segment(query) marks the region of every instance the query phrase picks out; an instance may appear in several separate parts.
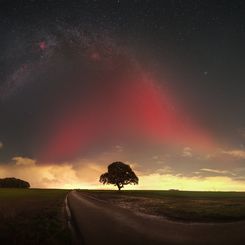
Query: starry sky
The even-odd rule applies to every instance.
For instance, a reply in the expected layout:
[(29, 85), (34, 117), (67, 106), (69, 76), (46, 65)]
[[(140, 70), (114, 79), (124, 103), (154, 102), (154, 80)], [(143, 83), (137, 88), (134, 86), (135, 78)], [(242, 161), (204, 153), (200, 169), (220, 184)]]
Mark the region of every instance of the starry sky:
[(62, 187), (99, 188), (98, 177), (110, 162), (120, 160), (131, 164), (140, 178), (140, 185), (136, 188), (161, 189), (171, 188), (207, 190), (245, 190), (245, 96), (244, 70), (245, 60), (245, 19), (244, 15), (245, 5), (244, 1), (190, 1), (174, 0), (158, 1), (154, 0), (72, 1), (33, 1), (0, 1), (0, 30), (1, 34), (0, 79), (0, 177), (13, 176), (28, 179), (34, 187)]

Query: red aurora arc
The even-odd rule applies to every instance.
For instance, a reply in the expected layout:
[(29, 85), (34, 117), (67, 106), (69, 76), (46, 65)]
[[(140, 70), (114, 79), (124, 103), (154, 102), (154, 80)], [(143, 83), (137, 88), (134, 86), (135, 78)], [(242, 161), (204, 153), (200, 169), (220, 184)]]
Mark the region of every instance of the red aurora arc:
[[(80, 87), (81, 93), (76, 91), (74, 96), (58, 107), (62, 108), (49, 120), (50, 130), (47, 134), (45, 145), (40, 153), (40, 158), (46, 161), (54, 161), (74, 158), (98, 144), (103, 140), (109, 140), (129, 142), (137, 139), (158, 144), (168, 144), (190, 146), (194, 146), (200, 149), (211, 147), (213, 143), (209, 135), (192, 122), (186, 114), (175, 104), (173, 99), (163, 87), (159, 86), (158, 82), (143, 72), (136, 69), (137, 71), (131, 71), (125, 75), (107, 72), (101, 81), (97, 82), (86, 91), (86, 97), (84, 97), (84, 90)], [(96, 53), (96, 58), (92, 55), (92, 62), (98, 63), (103, 61), (96, 59), (102, 55)]]

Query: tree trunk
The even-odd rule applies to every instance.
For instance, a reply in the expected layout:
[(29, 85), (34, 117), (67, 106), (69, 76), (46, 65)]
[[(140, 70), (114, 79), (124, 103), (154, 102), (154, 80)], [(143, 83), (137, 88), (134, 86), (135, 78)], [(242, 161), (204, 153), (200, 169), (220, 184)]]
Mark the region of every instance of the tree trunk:
[(118, 189), (120, 192), (121, 188), (123, 188), (123, 185), (117, 184)]

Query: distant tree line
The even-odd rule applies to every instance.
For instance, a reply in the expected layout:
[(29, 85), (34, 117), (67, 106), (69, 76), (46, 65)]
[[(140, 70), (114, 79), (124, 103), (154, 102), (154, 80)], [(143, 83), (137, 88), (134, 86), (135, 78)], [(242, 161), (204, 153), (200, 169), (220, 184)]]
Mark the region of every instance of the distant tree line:
[(20, 179), (12, 178), (2, 178), (4, 179), (0, 179), (0, 188), (29, 188), (30, 186), (30, 184), (26, 181)]

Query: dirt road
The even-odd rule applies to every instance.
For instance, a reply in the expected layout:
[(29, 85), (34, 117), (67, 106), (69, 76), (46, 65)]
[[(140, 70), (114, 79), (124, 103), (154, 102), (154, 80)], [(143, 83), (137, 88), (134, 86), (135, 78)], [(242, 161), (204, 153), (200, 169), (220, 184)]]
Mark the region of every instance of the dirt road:
[(75, 222), (79, 231), (82, 235), (83, 244), (88, 245), (106, 244), (107, 245), (146, 245), (144, 244), (155, 245), (161, 244), (165, 245), (172, 244), (212, 244), (219, 245), (230, 244), (234, 245), (245, 244), (245, 222), (224, 223), (220, 224), (188, 223), (174, 222), (160, 217), (138, 214), (134, 213), (130, 210), (118, 207), (101, 200), (95, 199), (87, 193), (73, 191), (69, 194), (68, 199), (69, 205)]

